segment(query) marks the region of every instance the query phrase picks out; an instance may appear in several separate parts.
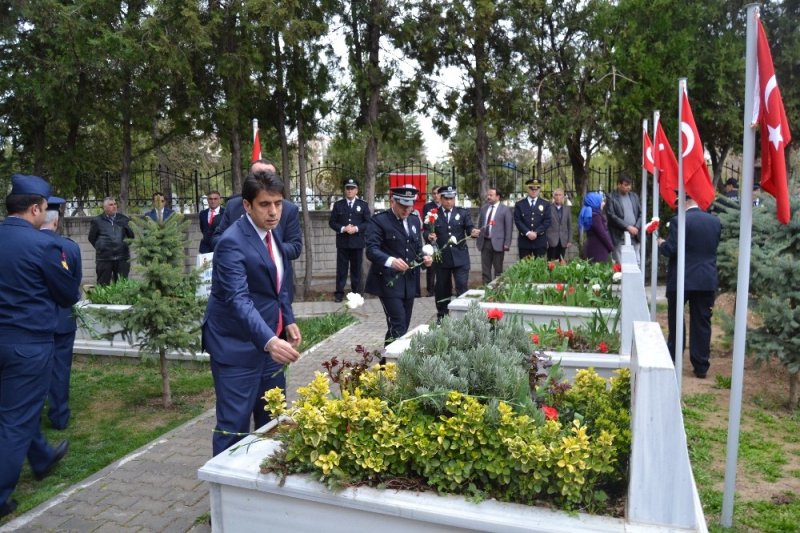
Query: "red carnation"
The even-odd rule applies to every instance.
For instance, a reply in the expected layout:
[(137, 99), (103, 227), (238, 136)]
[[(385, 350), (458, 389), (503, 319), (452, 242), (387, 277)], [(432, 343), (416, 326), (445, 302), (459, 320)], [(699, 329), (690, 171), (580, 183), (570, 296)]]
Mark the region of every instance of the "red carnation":
[(489, 223), (490, 226), (494, 226), (495, 224), (495, 220), (491, 220)]
[(548, 265), (548, 269), (552, 271), (555, 267), (555, 263), (551, 262), (549, 262)]
[(616, 272), (621, 272), (622, 268), (620, 263), (614, 263), (613, 266), (613, 271)]
[(534, 333), (534, 334), (531, 335), (531, 339), (533, 343), (538, 345), (540, 341), (539, 335)]
[(557, 409), (553, 407), (545, 405), (542, 409), (547, 420), (558, 420), (558, 414), (559, 416)]
[(497, 308), (494, 308), (487, 311), (486, 315), (488, 319), (493, 321), (502, 319), (504, 315), (503, 311)]
[(429, 213), (438, 214), (438, 208), (434, 208), (436, 207), (432, 208), (428, 211)]
[(609, 352), (609, 348), (606, 342), (605, 341), (601, 341), (597, 346), (597, 350), (601, 353), (607, 353)]

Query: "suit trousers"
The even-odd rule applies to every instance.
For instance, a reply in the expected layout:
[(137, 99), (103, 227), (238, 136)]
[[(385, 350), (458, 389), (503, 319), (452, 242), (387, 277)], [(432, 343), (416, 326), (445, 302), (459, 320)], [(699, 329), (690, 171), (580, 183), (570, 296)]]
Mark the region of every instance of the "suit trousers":
[[(689, 303), (690, 319), (690, 337), (689, 346), (691, 363), (696, 374), (705, 375), (710, 367), (711, 318), (715, 299), (715, 291), (685, 291), (685, 302)], [(667, 291), (668, 307), (668, 322), (669, 326), (668, 341), (668, 348), (674, 363), (675, 361), (677, 314), (677, 291)], [(684, 349), (686, 347), (684, 334)]]
[(52, 373), (53, 342), (49, 340), (29, 343), (17, 343), (7, 339), (0, 339), (0, 451), (0, 505), (8, 501), (15, 488), (26, 456), (34, 473), (44, 471), (52, 461), (55, 452), (49, 445), (41, 432), (40, 423), (42, 409)]
[(212, 439), (213, 456), (217, 455), (244, 438), (251, 431), (250, 420), (252, 415), (256, 431), (272, 419), (264, 409), (265, 403), (262, 397), (266, 391), (279, 386), (285, 393), (286, 385), (285, 372), (280, 372), (282, 365), (273, 361), (265, 352), (261, 364), (255, 368), (222, 364), (211, 358), (211, 367), (216, 395), (216, 413), (217, 423)]
[(434, 295), (435, 289), (436, 275), (437, 267), (435, 261), (431, 266), (427, 268), (426, 275), (426, 287), (428, 296)]
[(490, 283), (494, 278), (500, 276), (503, 271), (504, 256), (505, 252), (503, 251), (495, 251), (490, 242), (485, 241), (481, 253), (481, 264), (482, 282), (486, 284)]
[(379, 299), (383, 307), (387, 323), (387, 331), (385, 338), (384, 347), (406, 334), (409, 328), (413, 309), (414, 298), (386, 297), (380, 297)]
[(73, 332), (54, 335), (54, 354), (52, 368), (52, 375), (48, 392), (48, 418), (55, 429), (63, 430), (67, 427), (71, 413), (69, 406), (70, 379), (73, 356), (73, 347), (76, 334), (74, 330)]
[(519, 248), (519, 259), (523, 259), (530, 256), (539, 257), (544, 257), (547, 250), (545, 246), (541, 248), (532, 249), (528, 248)]
[(440, 319), (449, 313), (447, 307), (452, 297), (453, 281), (455, 281), (457, 295), (462, 294), (468, 290), (469, 265), (457, 267), (445, 267), (440, 265), (437, 274), (437, 279), (435, 295), (435, 300), (437, 311), (437, 318)]
[(547, 260), (558, 260), (563, 258), (566, 259), (566, 247), (560, 244), (552, 247), (547, 247)]
[(118, 280), (120, 278), (127, 278), (130, 270), (130, 260), (117, 260), (113, 261), (105, 260), (98, 260), (96, 263), (96, 267), (97, 285), (107, 285)]
[(351, 288), (352, 293), (361, 293), (361, 275), (364, 252), (363, 248), (337, 248), (337, 259), (336, 282), (335, 296), (341, 299), (344, 295), (344, 289), (347, 281), (348, 269), (350, 274)]

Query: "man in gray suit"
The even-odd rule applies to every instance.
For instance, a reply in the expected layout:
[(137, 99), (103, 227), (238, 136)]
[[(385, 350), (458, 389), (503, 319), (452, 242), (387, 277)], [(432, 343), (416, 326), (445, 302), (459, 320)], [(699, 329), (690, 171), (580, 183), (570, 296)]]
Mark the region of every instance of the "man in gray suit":
[[(504, 253), (510, 249), (513, 230), (513, 215), (510, 208), (500, 202), (502, 194), (495, 188), (489, 188), (487, 195), (487, 204), (481, 208), (479, 217), (480, 229), (477, 239), (476, 245), (481, 254), (482, 281), (486, 285), (503, 272)], [(494, 269), (494, 276), (491, 274)]]
[(566, 258), (566, 253), (571, 243), (572, 233), (571, 213), (569, 207), (564, 204), (565, 194), (563, 189), (558, 188), (553, 191), (553, 200), (551, 204), (551, 225), (546, 231), (548, 245), (547, 256), (548, 260), (557, 260)]

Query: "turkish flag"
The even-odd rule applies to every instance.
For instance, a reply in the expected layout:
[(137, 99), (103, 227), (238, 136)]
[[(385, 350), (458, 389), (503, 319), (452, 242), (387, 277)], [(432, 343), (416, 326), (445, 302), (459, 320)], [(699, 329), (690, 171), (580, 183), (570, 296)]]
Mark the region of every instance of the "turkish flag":
[(253, 145), (252, 149), (252, 153), (251, 162), (254, 162), (261, 159), (261, 152), (259, 134), (258, 129), (255, 129)]
[(781, 223), (787, 224), (791, 218), (786, 169), (785, 148), (791, 141), (791, 135), (780, 91), (777, 84), (771, 53), (763, 26), (759, 18), (757, 46), (757, 69), (754, 108), (754, 124), (759, 123), (761, 127), (761, 188), (776, 198), (776, 216)]
[(670, 207), (675, 208), (677, 204), (677, 199), (676, 190), (678, 186), (678, 167), (676, 158), (662, 127), (661, 123), (658, 122), (656, 128), (654, 158), (654, 165), (659, 171), (659, 188), (661, 197)]
[(643, 136), (642, 159), (644, 169), (651, 174), (654, 174), (655, 167), (654, 166), (654, 161), (653, 146), (646, 129), (643, 128)]
[(693, 116), (686, 91), (684, 90), (682, 96), (682, 112), (680, 129), (684, 139), (682, 158), (684, 182), (686, 194), (696, 201), (702, 210), (707, 210), (714, 200), (716, 194), (705, 160), (703, 146)]

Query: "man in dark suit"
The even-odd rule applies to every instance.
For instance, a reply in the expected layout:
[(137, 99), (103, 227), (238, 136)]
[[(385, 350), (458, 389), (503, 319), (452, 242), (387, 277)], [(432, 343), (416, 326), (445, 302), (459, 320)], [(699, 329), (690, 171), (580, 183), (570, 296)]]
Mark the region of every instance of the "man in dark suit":
[(221, 197), (219, 191), (212, 191), (207, 194), (208, 208), (200, 212), (198, 217), (202, 235), (199, 251), (200, 254), (213, 252), (212, 240), (214, 232), (219, 225), (226, 208), (220, 206)]
[[(716, 263), (716, 255), (721, 233), (721, 223), (717, 217), (701, 210), (693, 199), (687, 195), (685, 219), (686, 229), (684, 290), (690, 309), (690, 358), (695, 374), (698, 378), (705, 378), (710, 364), (711, 317), (718, 284), (718, 277)], [(677, 290), (678, 220), (676, 215), (669, 223), (670, 232), (667, 240), (658, 239), (659, 252), (669, 258), (667, 290), (669, 331), (668, 338), (668, 347), (674, 363), (676, 346)], [(683, 321), (683, 309), (680, 317)]]
[(173, 214), (173, 210), (168, 207), (165, 207), (165, 196), (160, 192), (155, 192), (153, 196), (153, 208), (145, 214), (145, 216), (156, 222), (163, 222)]
[(269, 422), (262, 397), (264, 392), (277, 386), (285, 390), (286, 378), (280, 367), (300, 358), (296, 348), (300, 344), (301, 334), (295, 322), (285, 277), (289, 262), (274, 231), (280, 220), (283, 196), (283, 183), (275, 174), (258, 172), (249, 174), (244, 183), (242, 196), (246, 215), (235, 222), (219, 240), (215, 248), (211, 293), (203, 322), (203, 346), (210, 355), (216, 398), (217, 423), (212, 441), (215, 456), (243, 438), (250, 430), (250, 416), (254, 419), (256, 429)]
[(551, 211), (551, 223), (546, 232), (548, 243), (547, 256), (548, 260), (556, 260), (565, 259), (567, 250), (571, 243), (572, 233), (571, 213), (569, 207), (565, 205), (565, 194), (563, 189), (558, 188), (553, 191), (553, 201), (550, 207)]
[[(53, 428), (63, 430), (67, 428), (71, 412), (69, 406), (69, 396), (71, 369), (73, 357), (73, 348), (77, 327), (77, 322), (71, 306), (58, 306), (58, 317), (54, 337), (54, 353), (51, 382), (48, 392), (48, 417)], [(70, 239), (57, 233), (60, 220), (59, 215), (61, 206), (65, 203), (64, 199), (57, 197), (49, 197), (45, 221), (40, 230), (48, 233), (58, 242), (62, 249), (62, 263), (65, 262), (76, 283), (80, 284), (82, 277), (82, 269), (81, 254), (79, 245)]]
[(388, 327), (385, 337), (385, 345), (403, 336), (408, 330), (412, 314), (414, 301), (418, 287), (418, 280), (413, 271), (414, 266), (420, 263), (426, 267), (432, 265), (432, 257), (422, 253), (422, 233), (419, 218), (411, 215), (418, 192), (412, 185), (391, 188), (390, 209), (372, 216), (367, 226), (366, 239), (366, 255), (371, 264), (366, 283), (365, 292), (379, 297), (385, 313)]
[(370, 216), (370, 212), (368, 204), (356, 196), (358, 192), (358, 182), (351, 178), (344, 182), (345, 197), (335, 202), (329, 218), (329, 227), (336, 232), (337, 263), (335, 297), (335, 301), (340, 303), (343, 299), (345, 286), (349, 269), (351, 281), (351, 292), (361, 293), (361, 274), (365, 243), (364, 235)]
[(80, 298), (79, 282), (70, 270), (63, 248), (52, 236), (40, 231), (45, 219), (50, 185), (38, 176), (13, 175), (11, 192), (6, 198), (7, 217), (0, 226), (0, 247), (4, 252), (3, 267), (0, 271), (0, 382), (3, 386), (0, 399), (0, 518), (13, 512), (17, 505), (10, 497), (16, 487), (26, 455), (36, 480), (45, 478), (67, 453), (69, 444), (65, 439), (55, 449), (48, 444), (40, 429), (41, 413), (52, 375), (52, 364), (58, 307), (70, 307)]
[[(429, 212), (435, 208), (437, 215), (441, 205), (441, 202), (439, 192), (440, 186), (434, 186), (431, 190), (431, 201), (424, 204), (422, 213), (423, 229), (426, 225), (425, 221)], [(435, 262), (432, 266), (427, 269), (426, 274), (426, 284), (427, 296), (434, 296), (435, 288), (437, 266)]]
[[(300, 222), (299, 208), (292, 202), (284, 198), (280, 221), (274, 231), (282, 247), (282, 251), (290, 262), (286, 276), (290, 297), (293, 301), (294, 280), (293, 276), (292, 261), (300, 257), (302, 250), (302, 233)], [(227, 228), (244, 215), (245, 211), (241, 194), (230, 198), (227, 203), (219, 224), (215, 230), (212, 239), (212, 249), (215, 245)], [(261, 172), (268, 172), (277, 173), (274, 163), (269, 160), (261, 159), (251, 163), (250, 173)]]
[(479, 218), (481, 226), (477, 237), (476, 246), (481, 253), (481, 264), (482, 280), (484, 284), (488, 284), (496, 277), (500, 276), (503, 271), (504, 253), (510, 249), (513, 232), (513, 216), (510, 208), (501, 203), (502, 195), (497, 188), (489, 188), (487, 194), (487, 204), (481, 208)]
[(434, 227), (435, 231), (431, 233), (426, 226), (424, 233), (426, 241), (437, 245), (440, 251), (441, 257), (438, 266), (435, 296), (437, 312), (437, 319), (441, 320), (448, 312), (448, 305), (452, 296), (453, 280), (455, 281), (456, 291), (459, 295), (467, 291), (468, 287), (470, 264), (469, 251), (465, 241), (467, 237), (477, 238), (480, 230), (475, 228), (472, 222), (469, 210), (464, 208), (455, 206), (456, 190), (452, 185), (440, 188), (439, 192), (442, 205)]
[(538, 196), (541, 186), (539, 180), (531, 179), (526, 182), (528, 197), (516, 202), (514, 212), (514, 222), (519, 234), (518, 238), (519, 258), (522, 259), (529, 256), (544, 257), (547, 249), (547, 241), (546, 232), (551, 223), (549, 203)]

